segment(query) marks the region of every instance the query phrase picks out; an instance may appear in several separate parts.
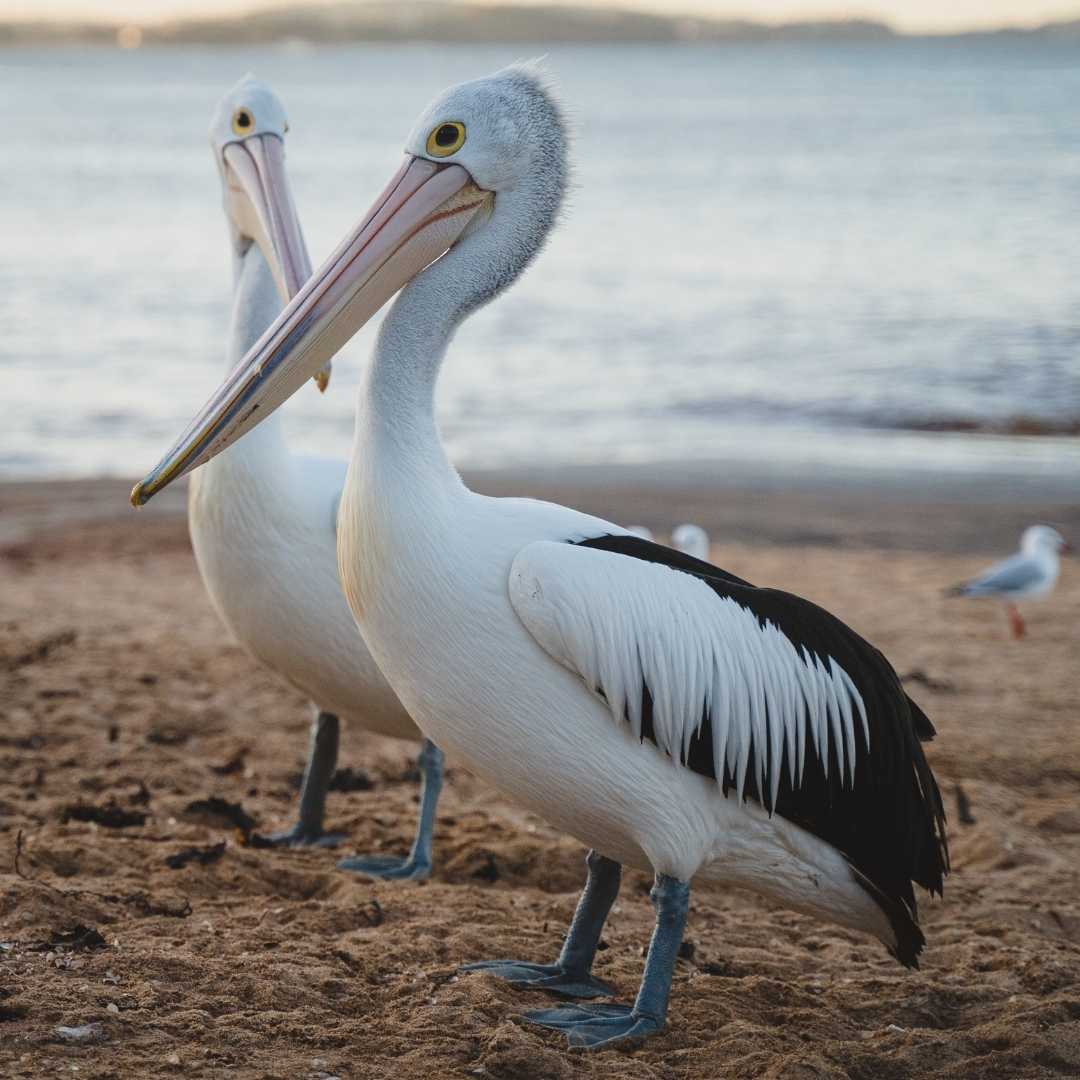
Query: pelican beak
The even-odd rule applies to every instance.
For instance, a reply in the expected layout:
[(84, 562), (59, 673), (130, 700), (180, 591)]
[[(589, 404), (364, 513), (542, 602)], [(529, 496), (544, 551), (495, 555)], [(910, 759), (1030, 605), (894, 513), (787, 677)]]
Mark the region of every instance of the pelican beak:
[[(283, 303), (288, 303), (311, 274), (311, 263), (299, 222), (285, 168), (284, 143), (277, 135), (262, 133), (226, 145), (222, 154), (229, 214), (244, 235), (250, 237), (259, 247), (270, 268)], [(329, 383), (331, 368), (329, 361), (314, 377), (321, 392)]]
[(437, 164), (426, 159), (409, 157), (361, 222), (308, 281), (227, 378), (160, 462), (131, 492), (131, 504), (139, 506), (176, 479), (215, 456), (276, 409), (331, 358), (404, 285), (453, 246), (476, 215), (491, 205), (494, 195), (477, 187), (468, 172), (457, 164)]

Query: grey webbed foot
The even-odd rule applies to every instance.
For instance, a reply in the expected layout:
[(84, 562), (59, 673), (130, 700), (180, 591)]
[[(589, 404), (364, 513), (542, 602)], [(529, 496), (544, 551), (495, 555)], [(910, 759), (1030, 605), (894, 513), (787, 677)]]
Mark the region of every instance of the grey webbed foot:
[(533, 1011), (525, 1014), (526, 1019), (537, 1024), (565, 1032), (571, 1048), (596, 1049), (626, 1040), (637, 1039), (657, 1033), (664, 1027), (676, 958), (685, 927), (689, 895), (689, 885), (665, 874), (657, 874), (651, 896), (657, 917), (647, 956), (644, 975), (634, 1007), (618, 1004), (579, 1006)]
[(258, 837), (259, 842), (268, 846), (288, 848), (331, 848), (339, 846), (346, 838), (345, 833), (333, 832), (324, 832), (320, 829), (307, 828), (298, 823), (289, 829)]
[(298, 821), (292, 828), (265, 836), (257, 836), (257, 842), (261, 845), (283, 848), (330, 848), (338, 846), (345, 840), (345, 834), (325, 832), (323, 828), (326, 795), (337, 762), (340, 720), (332, 714), (319, 711), (312, 724), (310, 749), (301, 789)]
[(462, 971), (487, 971), (518, 988), (543, 990), (568, 997), (587, 998), (613, 995), (614, 991), (609, 985), (590, 975), (604, 923), (618, 893), (621, 876), (621, 865), (591, 850), (586, 857), (588, 876), (561, 952), (555, 963), (546, 965), (513, 960), (484, 961), (463, 966)]
[(542, 990), (570, 998), (589, 998), (613, 995), (615, 991), (610, 985), (584, 971), (570, 970), (558, 964), (538, 964), (513, 960), (497, 960), (472, 963), (462, 966), (459, 970), (466, 972), (476, 971), (487, 972), (520, 989)]
[(387, 856), (370, 855), (348, 857), (339, 861), (337, 865), (338, 869), (387, 880), (425, 880), (431, 875), (431, 865), (429, 861), (415, 859), (411, 856), (406, 858)]
[(661, 1031), (664, 1025), (662, 1020), (637, 1012), (635, 1008), (625, 1005), (600, 1005), (574, 1006), (532, 1011), (524, 1014), (525, 1019), (539, 1025), (566, 1032), (568, 1044), (571, 1048), (588, 1049), (602, 1048), (626, 1040), (643, 1038)]
[(406, 858), (376, 855), (358, 855), (345, 858), (337, 864), (339, 869), (387, 880), (425, 880), (430, 876), (432, 865), (432, 844), (436, 808), (443, 781), (443, 753), (429, 740), (425, 740), (418, 761), (422, 782), (420, 814), (416, 833), (410, 853)]

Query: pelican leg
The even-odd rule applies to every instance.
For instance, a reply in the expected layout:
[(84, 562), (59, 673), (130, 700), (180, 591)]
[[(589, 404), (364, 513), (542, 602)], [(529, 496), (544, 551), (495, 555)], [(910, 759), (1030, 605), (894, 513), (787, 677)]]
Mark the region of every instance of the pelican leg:
[(289, 847), (315, 846), (332, 848), (342, 842), (344, 835), (340, 833), (325, 833), (323, 829), (326, 795), (336, 767), (339, 745), (340, 722), (336, 715), (319, 711), (312, 725), (309, 755), (301, 788), (298, 822), (291, 829), (272, 834), (264, 839), (275, 845)]
[(592, 976), (591, 971), (603, 927), (620, 887), (621, 865), (591, 849), (586, 858), (588, 876), (560, 954), (554, 964), (545, 965), (513, 960), (486, 961), (464, 965), (461, 971), (486, 971), (521, 989), (541, 989), (565, 996), (586, 998), (612, 995), (615, 991), (608, 984)]
[(642, 982), (634, 1005), (584, 1005), (532, 1011), (525, 1014), (525, 1018), (536, 1024), (566, 1032), (570, 1048), (596, 1049), (627, 1039), (641, 1038), (661, 1031), (665, 1024), (676, 959), (683, 936), (688, 910), (689, 884), (665, 875), (657, 875), (650, 895), (656, 912), (656, 922), (649, 949)]
[(338, 868), (383, 879), (423, 880), (430, 876), (432, 865), (432, 844), (436, 810), (444, 775), (444, 755), (432, 741), (425, 740), (417, 761), (422, 778), (420, 813), (417, 831), (409, 855), (405, 858), (373, 855), (348, 857), (338, 862)]

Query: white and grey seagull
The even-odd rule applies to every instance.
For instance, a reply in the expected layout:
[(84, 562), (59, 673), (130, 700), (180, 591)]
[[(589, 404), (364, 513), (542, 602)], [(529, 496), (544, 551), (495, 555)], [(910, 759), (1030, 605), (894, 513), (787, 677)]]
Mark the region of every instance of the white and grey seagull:
[(1025, 634), (1026, 626), (1017, 606), (1017, 601), (1043, 599), (1052, 591), (1059, 577), (1061, 554), (1070, 550), (1069, 544), (1057, 530), (1047, 525), (1034, 525), (1027, 528), (1021, 536), (1020, 549), (1017, 553), (995, 564), (978, 576), (947, 590), (947, 595), (975, 598), (995, 598), (1005, 603), (1013, 637), (1020, 640)]
[(546, 502), (471, 493), (447, 458), (435, 419), (435, 384), (451, 339), (463, 319), (508, 288), (530, 264), (554, 226), (567, 187), (567, 138), (561, 111), (535, 68), (516, 66), (445, 92), (426, 110), (406, 143), (406, 158), (381, 197), (223, 384), (173, 448), (131, 494), (136, 505), (218, 452), (292, 394), (393, 295), (359, 399), (354, 450), (339, 511), (338, 557), (345, 594), (374, 658), (423, 731), (485, 781), (589, 846), (587, 882), (561, 953), (553, 964), (498, 959), (477, 966), (517, 986), (591, 998), (612, 991), (591, 973), (602, 928), (617, 894), (622, 864), (653, 871), (656, 921), (636, 1002), (543, 1009), (525, 1014), (536, 1024), (563, 1031), (573, 1046), (596, 1047), (662, 1030), (693, 882), (748, 888), (785, 905), (877, 936), (901, 963), (914, 967), (924, 945), (913, 886), (939, 893), (948, 861), (941, 798), (921, 744), (935, 732), (882, 654), (833, 615), (797, 596), (752, 584), (601, 519)]

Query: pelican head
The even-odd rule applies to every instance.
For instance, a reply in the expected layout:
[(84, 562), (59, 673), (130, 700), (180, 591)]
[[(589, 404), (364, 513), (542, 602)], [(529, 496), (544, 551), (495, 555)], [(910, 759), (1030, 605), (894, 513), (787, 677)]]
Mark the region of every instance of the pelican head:
[(1021, 536), (1021, 550), (1027, 554), (1046, 553), (1062, 554), (1071, 550), (1070, 546), (1063, 536), (1055, 529), (1049, 526), (1040, 524), (1028, 527)]
[(132, 503), (139, 506), (172, 481), (216, 455), (280, 405), (339, 350), (395, 293), (411, 283), (419, 289), (427, 267), (439, 260), (436, 290), (451, 304), (454, 323), (510, 285), (539, 251), (557, 216), (566, 187), (567, 139), (563, 118), (541, 74), (533, 65), (515, 65), (486, 78), (462, 84), (442, 94), (423, 114), (406, 142), (404, 161), (371, 208), (231, 374), (161, 462), (132, 492)]
[[(222, 182), (223, 203), (236, 256), (243, 258), (253, 244), (259, 248), (271, 271), (283, 303), (290, 301), (310, 275), (311, 264), (288, 181), (284, 158), (284, 138), (289, 129), (283, 104), (267, 85), (247, 74), (219, 102), (210, 125), (210, 140)], [(328, 364), (314, 375), (321, 391), (327, 386), (330, 370)]]

